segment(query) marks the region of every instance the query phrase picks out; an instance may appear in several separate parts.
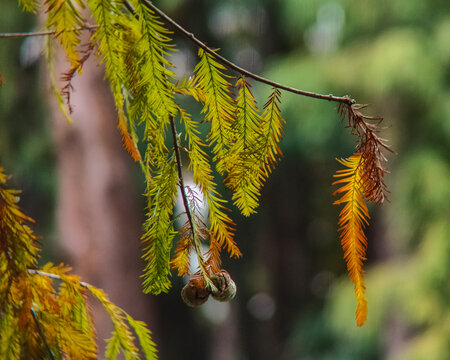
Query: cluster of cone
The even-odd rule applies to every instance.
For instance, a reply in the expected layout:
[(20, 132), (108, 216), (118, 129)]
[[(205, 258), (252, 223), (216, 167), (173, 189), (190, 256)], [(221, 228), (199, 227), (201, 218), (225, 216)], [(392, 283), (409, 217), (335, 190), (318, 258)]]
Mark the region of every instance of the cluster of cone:
[(210, 295), (216, 300), (223, 302), (229, 301), (235, 297), (237, 289), (235, 283), (231, 278), (227, 271), (221, 269), (221, 271), (212, 275), (210, 279), (216, 289), (214, 289), (206, 284), (205, 280), (201, 277), (192, 277), (182, 290), (181, 295), (184, 302), (191, 307), (196, 307), (201, 305), (207, 301)]

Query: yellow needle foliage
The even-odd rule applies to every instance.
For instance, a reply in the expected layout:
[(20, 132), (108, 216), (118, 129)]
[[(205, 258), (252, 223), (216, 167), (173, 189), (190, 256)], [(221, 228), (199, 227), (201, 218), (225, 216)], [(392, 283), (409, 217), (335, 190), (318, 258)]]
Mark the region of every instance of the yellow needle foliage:
[(7, 177), (0, 167), (0, 344), (0, 359), (63, 359), (80, 360), (97, 359), (98, 353), (95, 335), (95, 328), (87, 300), (89, 294), (98, 299), (112, 320), (114, 330), (112, 336), (107, 342), (106, 359), (116, 359), (118, 354), (122, 353), (126, 359), (140, 359), (139, 350), (135, 344), (135, 337), (131, 331), (134, 330), (146, 359), (156, 359), (156, 348), (150, 336), (150, 332), (144, 324), (131, 318), (126, 312), (110, 302), (106, 294), (100, 289), (80, 281), (79, 277), (69, 274), (70, 268), (62, 265), (56, 266), (49, 263), (38, 269), (38, 249), (35, 244), (36, 237), (29, 226), (32, 220), (21, 212), (17, 204), (19, 200), (18, 191), (5, 188)]
[[(82, 0), (45, 0), (46, 12), (48, 14), (46, 28), (56, 31), (55, 35), (59, 40), (65, 51), (68, 59), (72, 68), (78, 68), (81, 62), (81, 58), (76, 48), (80, 45), (80, 31), (76, 29), (82, 26), (82, 18), (78, 9), (83, 9), (85, 6)], [(64, 31), (70, 29), (73, 31)]]
[(364, 162), (360, 154), (356, 154), (345, 160), (338, 160), (341, 164), (345, 166), (345, 170), (338, 170), (334, 177), (340, 178), (332, 184), (343, 184), (339, 189), (334, 192), (334, 195), (342, 194), (342, 197), (334, 202), (335, 205), (344, 204), (344, 206), (340, 213), (338, 222), (342, 247), (344, 251), (344, 257), (347, 263), (347, 267), (350, 277), (353, 282), (357, 301), (356, 320), (358, 326), (362, 326), (366, 320), (367, 316), (367, 301), (365, 297), (365, 287), (363, 275), (362, 264), (365, 259), (365, 255), (367, 246), (367, 238), (364, 233), (364, 229), (368, 224), (369, 215), (367, 207), (364, 200), (364, 187), (362, 175), (363, 174)]

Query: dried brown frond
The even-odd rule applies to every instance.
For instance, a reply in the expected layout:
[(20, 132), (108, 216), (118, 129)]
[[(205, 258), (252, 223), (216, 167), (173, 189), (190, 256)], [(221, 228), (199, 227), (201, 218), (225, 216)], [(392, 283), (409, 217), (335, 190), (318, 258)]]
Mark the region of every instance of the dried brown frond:
[(383, 118), (364, 115), (361, 110), (368, 106), (354, 103), (350, 101), (347, 103), (340, 103), (338, 109), (338, 113), (342, 118), (348, 120), (348, 127), (352, 128), (352, 133), (360, 138), (356, 148), (356, 152), (361, 154), (363, 167), (362, 172), (362, 181), (364, 188), (364, 196), (367, 200), (372, 201), (378, 204), (382, 204), (387, 197), (388, 191), (384, 182), (384, 176), (387, 171), (383, 165), (387, 160), (384, 154), (385, 151), (394, 152), (385, 142), (386, 141), (378, 136), (379, 131), (382, 129), (381, 125)]
[(207, 259), (205, 263), (208, 269), (210, 269), (212, 273), (217, 273), (220, 269), (221, 263), (221, 259), (220, 255), (221, 249), (218, 241), (216, 237), (212, 234), (210, 234), (210, 245), (209, 249), (206, 254)]
[(89, 42), (84, 45), (84, 49), (81, 50), (80, 53), (82, 56), (77, 64), (69, 69), (69, 70), (62, 74), (61, 79), (65, 84), (61, 90), (61, 95), (65, 98), (67, 107), (68, 107), (69, 114), (73, 114), (73, 109), (71, 105), (71, 101), (70, 101), (72, 90), (73, 92), (72, 80), (78, 72), (80, 75), (82, 72), (82, 68), (84, 64), (88, 59), (92, 53), (95, 47), (94, 43)]

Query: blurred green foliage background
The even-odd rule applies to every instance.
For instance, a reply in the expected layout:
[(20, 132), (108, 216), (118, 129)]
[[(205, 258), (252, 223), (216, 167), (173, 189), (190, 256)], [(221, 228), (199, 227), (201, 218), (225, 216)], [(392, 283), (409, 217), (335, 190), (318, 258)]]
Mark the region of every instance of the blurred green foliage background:
[[(287, 122), (282, 147), (284, 157), (263, 191), (259, 214), (249, 219), (233, 214), (238, 227), (237, 241), (244, 253), (243, 260), (225, 262), (239, 287), (239, 294), (231, 309), (235, 318), (235, 359), (335, 359), (444, 360), (450, 352), (450, 224), (449, 149), (450, 131), (450, 2), (443, 0), (414, 1), (346, 0), (243, 0), (237, 1), (167, 0), (156, 2), (162, 9), (211, 46), (221, 48), (224, 55), (239, 64), (278, 82), (311, 91), (341, 95), (349, 94), (361, 103), (370, 103), (369, 113), (385, 117), (383, 136), (397, 153), (389, 156), (387, 180), (391, 199), (383, 207), (370, 207), (372, 219), (368, 234), (369, 242), (366, 281), (369, 310), (367, 323), (361, 328), (356, 327), (354, 317), (356, 303), (351, 283), (346, 273), (336, 229), (339, 209), (332, 205), (332, 175), (338, 167), (335, 157), (348, 157), (354, 152), (355, 140), (336, 115), (336, 105), (286, 93), (282, 95), (282, 112)], [(22, 40), (1, 39), (0, 72), (5, 80), (0, 92), (0, 163), (14, 176), (17, 186), (24, 189), (24, 207), (44, 228), (44, 236), (52, 233), (53, 200), (55, 183), (49, 124), (43, 111), (43, 94), (37, 94), (37, 64), (21, 61)], [(178, 324), (170, 325), (171, 310), (167, 307), (160, 310), (169, 317), (158, 344), (163, 359), (216, 358), (205, 350), (211, 328), (220, 333), (220, 323), (198, 319), (200, 312), (187, 313)], [(10, 32), (31, 29), (31, 17), (20, 14), (14, 0), (0, 4), (0, 32)], [(174, 60), (181, 70), (191, 71), (195, 62), (195, 48), (183, 39), (177, 39), (180, 49)], [(255, 95), (261, 107), (270, 89), (252, 82)], [(176, 337), (174, 326), (190, 326), (195, 339)]]

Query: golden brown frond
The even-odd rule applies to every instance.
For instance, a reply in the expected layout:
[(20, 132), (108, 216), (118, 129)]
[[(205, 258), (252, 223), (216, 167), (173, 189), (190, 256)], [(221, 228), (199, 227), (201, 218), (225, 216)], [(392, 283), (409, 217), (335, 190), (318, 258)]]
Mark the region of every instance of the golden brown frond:
[(338, 112), (342, 118), (347, 118), (348, 125), (359, 138), (359, 142), (357, 145), (357, 151), (361, 156), (363, 160), (363, 167), (361, 175), (364, 186), (364, 196), (367, 200), (372, 201), (378, 204), (382, 204), (386, 198), (387, 190), (384, 181), (384, 176), (386, 172), (382, 164), (387, 161), (383, 151), (393, 152), (391, 148), (385, 144), (385, 140), (379, 137), (377, 133), (381, 130), (380, 125), (383, 120), (382, 118), (373, 117), (362, 114), (360, 110), (364, 109), (368, 105), (352, 104), (352, 105), (341, 103), (338, 108)]
[[(206, 254), (206, 266), (214, 273), (220, 271), (222, 261), (220, 255), (221, 251), (221, 247), (218, 241), (214, 235), (210, 234), (209, 240), (210, 244), (209, 248)], [(229, 249), (230, 256), (238, 257), (242, 255), (233, 240), (232, 246)]]
[(342, 194), (342, 197), (334, 202), (335, 205), (344, 204), (344, 208), (340, 212), (338, 225), (339, 225), (340, 236), (348, 271), (354, 286), (357, 301), (356, 320), (358, 326), (362, 326), (366, 320), (367, 316), (367, 301), (365, 298), (365, 289), (362, 266), (365, 256), (367, 244), (367, 239), (364, 233), (364, 229), (368, 224), (369, 214), (364, 199), (365, 190), (363, 181), (364, 167), (364, 160), (360, 154), (357, 153), (348, 159), (337, 160), (346, 168), (343, 170), (338, 170), (334, 177), (341, 178), (332, 184), (344, 184), (332, 194), (335, 195)]
[(185, 223), (178, 233), (180, 237), (177, 243), (174, 255), (170, 263), (172, 270), (177, 270), (180, 277), (187, 275), (189, 275), (190, 271), (189, 269), (190, 263), (190, 255), (193, 244), (189, 225), (188, 223)]
[(132, 139), (131, 135), (128, 130), (127, 124), (125, 123), (125, 119), (126, 118), (122, 117), (119, 119), (118, 128), (121, 133), (122, 137), (122, 141), (124, 145), (125, 148), (132, 157), (135, 162), (139, 161), (142, 159), (138, 149), (135, 143)]

